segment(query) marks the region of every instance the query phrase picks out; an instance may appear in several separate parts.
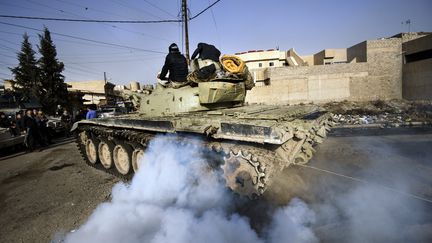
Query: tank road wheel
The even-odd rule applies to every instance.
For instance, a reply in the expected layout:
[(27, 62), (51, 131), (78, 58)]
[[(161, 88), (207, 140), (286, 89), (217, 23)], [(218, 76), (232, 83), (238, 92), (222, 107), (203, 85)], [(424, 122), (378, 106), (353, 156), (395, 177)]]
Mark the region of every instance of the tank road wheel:
[(120, 174), (125, 175), (129, 174), (132, 168), (132, 162), (131, 164), (132, 158), (132, 150), (129, 145), (123, 144), (123, 143), (115, 146), (113, 150), (113, 158), (115, 166), (117, 170)]
[(139, 164), (141, 164), (144, 157), (144, 150), (142, 149), (135, 149), (132, 153), (132, 165), (134, 172), (137, 172), (141, 165)]
[(98, 153), (99, 159), (104, 168), (109, 169), (112, 167), (113, 163), (113, 158), (112, 154), (114, 146), (115, 145), (111, 142), (106, 140), (102, 140), (99, 144), (98, 149)]
[(97, 150), (98, 146), (98, 142), (97, 139), (93, 138), (88, 138), (85, 144), (85, 148), (86, 154), (88, 161), (92, 164), (96, 164), (98, 161), (98, 154)]
[(226, 180), (227, 186), (235, 192), (242, 196), (247, 196), (252, 199), (262, 194), (264, 191), (265, 183), (264, 185), (265, 175), (264, 171), (259, 171), (259, 163), (256, 159), (252, 159), (252, 154), (246, 155), (240, 150), (236, 155), (234, 152), (230, 151), (229, 155), (225, 159), (225, 164), (223, 165), (224, 175)]

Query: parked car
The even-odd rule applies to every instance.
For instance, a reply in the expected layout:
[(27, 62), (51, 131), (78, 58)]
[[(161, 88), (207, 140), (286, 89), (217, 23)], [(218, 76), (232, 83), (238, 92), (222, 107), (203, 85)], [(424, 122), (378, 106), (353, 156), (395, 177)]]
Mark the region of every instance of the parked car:
[(18, 145), (22, 145), (24, 142), (25, 135), (12, 136), (8, 128), (0, 128), (0, 149), (12, 147), (14, 147)]

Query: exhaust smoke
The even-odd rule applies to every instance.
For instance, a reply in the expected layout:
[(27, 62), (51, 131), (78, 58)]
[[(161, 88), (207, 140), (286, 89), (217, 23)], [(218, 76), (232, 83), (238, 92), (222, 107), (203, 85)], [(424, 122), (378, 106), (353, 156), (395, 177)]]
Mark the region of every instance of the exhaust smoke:
[(103, 203), (97, 207), (86, 223), (74, 232), (67, 234), (64, 241), (68, 243), (81, 242), (103, 243), (126, 242), (176, 243), (197, 242), (215, 243), (224, 242), (248, 243), (281, 242), (318, 242), (310, 227), (315, 221), (315, 214), (305, 203), (298, 199), (293, 199), (286, 207), (278, 208), (271, 217), (270, 222), (261, 235), (257, 234), (252, 228), (248, 217), (239, 215), (235, 211), (236, 198), (232, 194), (225, 186), (225, 181), (220, 173), (209, 168), (199, 147), (191, 144), (181, 145), (171, 142), (162, 136), (152, 140), (146, 152), (139, 171), (134, 177), (130, 184), (119, 183), (112, 188), (112, 201)]

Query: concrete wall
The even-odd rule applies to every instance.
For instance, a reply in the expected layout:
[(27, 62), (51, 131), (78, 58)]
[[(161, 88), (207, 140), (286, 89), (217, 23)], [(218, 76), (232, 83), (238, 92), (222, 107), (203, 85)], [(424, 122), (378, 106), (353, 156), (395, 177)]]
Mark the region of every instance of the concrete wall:
[(314, 60), (313, 65), (321, 65), (333, 63), (337, 63), (346, 62), (347, 60), (347, 49), (325, 49), (313, 55)]
[(366, 47), (367, 49), (366, 41), (365, 41), (353, 46), (352, 46), (347, 49), (347, 62), (351, 63), (352, 62), (366, 62), (367, 60), (367, 52)]
[[(367, 59), (367, 62), (325, 65), (272, 68), (268, 69), (270, 81), (267, 85), (256, 87), (247, 93), (246, 101), (250, 103), (260, 103), (275, 104), (309, 102), (322, 102), (346, 100), (361, 101), (383, 99), (398, 99), (402, 97), (402, 39), (388, 39), (363, 42), (355, 46), (351, 50), (351, 57), (355, 56), (357, 60), (363, 60)], [(364, 49), (367, 53), (362, 53)]]
[[(423, 100), (432, 99), (432, 57), (424, 58), (424, 55), (422, 60), (417, 60), (404, 63), (403, 68), (403, 98), (411, 100)], [(403, 49), (405, 56), (414, 55), (419, 54), (419, 53), (432, 50), (432, 35), (429, 35), (415, 40), (409, 41), (403, 44)]]

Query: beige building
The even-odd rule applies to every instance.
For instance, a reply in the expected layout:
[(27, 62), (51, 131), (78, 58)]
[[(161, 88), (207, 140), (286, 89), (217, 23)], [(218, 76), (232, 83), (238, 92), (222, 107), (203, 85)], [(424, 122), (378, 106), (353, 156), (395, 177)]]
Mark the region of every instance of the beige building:
[(114, 92), (115, 85), (109, 82), (105, 82), (104, 80), (94, 80), (90, 81), (78, 81), (66, 82), (68, 86), (68, 92), (80, 92), (84, 94), (83, 98), (85, 105), (91, 104), (102, 105), (114, 105), (118, 97)]
[(273, 67), (279, 67), (287, 65), (286, 57), (286, 52), (272, 49), (266, 51), (262, 50), (256, 50), (239, 53), (234, 54), (239, 57), (244, 61), (245, 61), (249, 69), (253, 70), (254, 69)]
[(403, 98), (411, 100), (423, 100), (432, 99), (432, 34), (414, 40), (403, 43), (404, 64), (403, 65)]
[[(430, 82), (430, 59), (421, 60), (417, 65), (414, 61), (409, 61), (412, 53), (415, 58), (416, 53), (429, 53), (430, 47), (423, 47), (416, 50), (410, 48), (410, 41), (417, 39), (412, 45), (419, 46), (428, 46), (430, 42), (430, 37), (418, 39), (430, 33), (403, 33), (391, 37), (365, 41), (346, 49), (326, 49), (311, 56), (297, 56), (303, 61), (297, 61), (297, 65), (290, 63), (287, 58), (287, 66), (256, 69), (252, 71), (263, 73), (264, 80), (255, 79), (257, 86), (247, 93), (246, 101), (250, 103), (284, 104), (297, 103), (340, 101), (344, 100), (361, 101), (383, 99), (402, 99), (402, 88), (424, 87), (427, 92)], [(414, 81), (406, 82), (412, 75), (417, 75)], [(421, 72), (418, 71), (420, 67), (424, 67)], [(409, 94), (404, 91), (404, 96)], [(408, 61), (404, 64), (404, 59)], [(404, 55), (405, 50), (408, 54)], [(404, 78), (404, 87), (402, 84)]]

